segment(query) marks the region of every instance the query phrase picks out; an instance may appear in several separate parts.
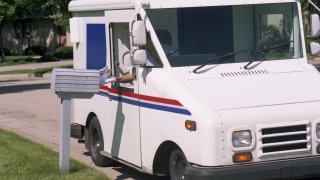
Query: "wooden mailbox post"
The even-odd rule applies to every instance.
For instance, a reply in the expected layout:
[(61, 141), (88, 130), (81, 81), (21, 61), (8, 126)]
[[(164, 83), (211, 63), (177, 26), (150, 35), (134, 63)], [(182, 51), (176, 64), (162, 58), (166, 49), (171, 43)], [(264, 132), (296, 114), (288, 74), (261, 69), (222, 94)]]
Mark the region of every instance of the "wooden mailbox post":
[(60, 135), (59, 165), (60, 169), (64, 173), (69, 172), (70, 146), (70, 135), (71, 103), (71, 99), (77, 98), (82, 99), (90, 99), (95, 94), (99, 92), (99, 80), (100, 78), (98, 70), (84, 70), (64, 69), (54, 69), (52, 73), (51, 85), (51, 89), (55, 91), (55, 92), (61, 100), (61, 112), (60, 128), (61, 126)]

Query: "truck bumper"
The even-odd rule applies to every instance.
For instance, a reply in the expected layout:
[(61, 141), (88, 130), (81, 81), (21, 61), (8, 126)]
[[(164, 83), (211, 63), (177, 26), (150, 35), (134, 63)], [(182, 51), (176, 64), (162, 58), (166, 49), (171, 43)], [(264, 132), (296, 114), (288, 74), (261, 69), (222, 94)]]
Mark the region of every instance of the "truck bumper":
[(283, 161), (278, 161), (262, 163), (248, 164), (227, 167), (215, 168), (203, 168), (187, 167), (184, 173), (184, 179), (187, 180), (213, 180), (248, 180), (271, 179), (296, 179), (308, 177), (320, 177), (320, 157), (314, 157), (299, 159), (295, 159)]

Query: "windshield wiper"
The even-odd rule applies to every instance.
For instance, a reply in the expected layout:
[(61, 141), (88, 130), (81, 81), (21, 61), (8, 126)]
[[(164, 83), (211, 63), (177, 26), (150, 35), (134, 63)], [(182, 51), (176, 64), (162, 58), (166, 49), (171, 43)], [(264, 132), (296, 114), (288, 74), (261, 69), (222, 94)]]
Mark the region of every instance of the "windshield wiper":
[(211, 61), (219, 61), (217, 62), (221, 63), (221, 60), (228, 57), (233, 56), (237, 54), (247, 52), (251, 50), (247, 49), (245, 50), (243, 50), (234, 52), (230, 52), (219, 56), (214, 58), (210, 58), (207, 60), (208, 62), (195, 68), (193, 71), (193, 73), (198, 73), (197, 71), (202, 68), (209, 64), (210, 64)]
[[(294, 41), (287, 41), (289, 42), (281, 43), (277, 44), (270, 47), (258, 49), (251, 52), (251, 54), (254, 54), (263, 53), (261, 52), (265, 53), (271, 50), (279, 48), (287, 45), (291, 43), (292, 42)], [(256, 59), (253, 60), (248, 62), (244, 67), (244, 69), (248, 70), (249, 69), (248, 66), (252, 64), (255, 60), (256, 62)], [(259, 59), (262, 61), (266, 60), (263, 58), (264, 59)]]

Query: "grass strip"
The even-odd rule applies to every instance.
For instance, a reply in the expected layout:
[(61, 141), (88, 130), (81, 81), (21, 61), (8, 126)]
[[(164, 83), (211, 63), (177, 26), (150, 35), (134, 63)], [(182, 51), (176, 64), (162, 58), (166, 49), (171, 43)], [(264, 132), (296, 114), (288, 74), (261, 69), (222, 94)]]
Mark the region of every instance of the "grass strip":
[(73, 65), (63, 65), (65, 66), (49, 67), (45, 68), (29, 69), (13, 70), (8, 71), (4, 71), (0, 72), (0, 75), (4, 75), (21, 74), (43, 74), (52, 72), (52, 69), (55, 68), (73, 68)]
[(7, 61), (9, 62), (0, 63), (0, 67), (8, 66), (12, 66), (16, 65), (25, 64), (28, 62), (24, 61), (20, 61), (16, 62), (12, 61)]
[(28, 56), (6, 56), (5, 59), (5, 61), (10, 61), (14, 62), (23, 61), (27, 61), (31, 58)]
[(61, 179), (65, 180), (82, 179), (109, 179), (101, 173), (78, 162), (79, 161), (71, 160), (70, 163), (70, 173), (66, 174), (60, 173), (59, 168), (59, 157), (58, 153), (51, 150), (39, 144), (30, 141), (20, 136), (10, 132), (5, 131), (0, 129), (0, 179), (24, 179), (29, 180), (38, 179), (51, 180)]

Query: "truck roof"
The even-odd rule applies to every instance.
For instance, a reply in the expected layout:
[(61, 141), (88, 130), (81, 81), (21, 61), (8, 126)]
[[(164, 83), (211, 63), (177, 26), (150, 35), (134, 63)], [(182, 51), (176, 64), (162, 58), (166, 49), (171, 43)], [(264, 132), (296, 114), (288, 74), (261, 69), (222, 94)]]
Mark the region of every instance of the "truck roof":
[(149, 8), (153, 9), (164, 8), (186, 7), (209, 6), (215, 6), (238, 5), (252, 4), (275, 3), (296, 2), (300, 2), (300, 0), (243, 0), (227, 0), (229, 1), (221, 0), (72, 0), (69, 5), (69, 11), (73, 12), (82, 11), (99, 11), (103, 10), (122, 9), (130, 9), (134, 8), (137, 2), (145, 2), (149, 3)]
[(72, 0), (69, 4), (69, 11), (73, 12), (76, 11), (95, 11), (99, 10), (118, 9), (130, 9), (135, 7), (135, 1), (133, 0)]

